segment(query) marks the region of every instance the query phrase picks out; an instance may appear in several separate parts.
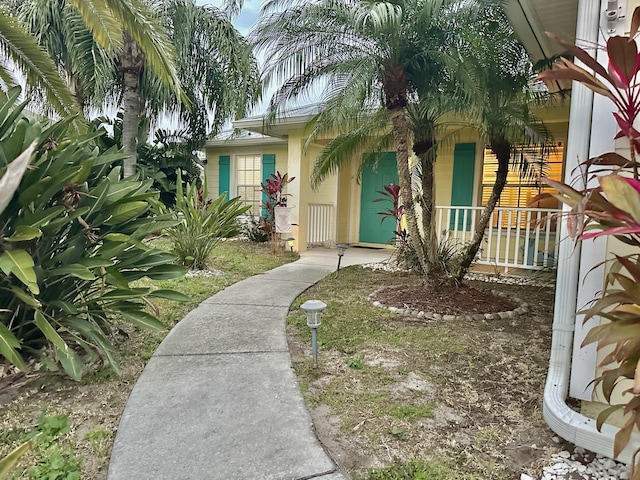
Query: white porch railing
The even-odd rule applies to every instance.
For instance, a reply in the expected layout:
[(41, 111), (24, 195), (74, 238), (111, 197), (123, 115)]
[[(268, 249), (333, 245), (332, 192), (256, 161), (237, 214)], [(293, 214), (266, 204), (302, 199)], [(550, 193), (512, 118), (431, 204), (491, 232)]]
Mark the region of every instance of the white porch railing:
[[(559, 228), (560, 223), (555, 216), (562, 210), (549, 209), (497, 207), (493, 212), (475, 263), (503, 267), (506, 271), (510, 268), (521, 268), (531, 270), (538, 270), (546, 268), (555, 268), (558, 250)], [(449, 206), (436, 207), (435, 218), (439, 243), (447, 239), (453, 239), (460, 244), (469, 243), (474, 236), (483, 207)]]
[(331, 227), (334, 207), (330, 204), (308, 204), (308, 234), (307, 239), (308, 243), (323, 243), (331, 240)]

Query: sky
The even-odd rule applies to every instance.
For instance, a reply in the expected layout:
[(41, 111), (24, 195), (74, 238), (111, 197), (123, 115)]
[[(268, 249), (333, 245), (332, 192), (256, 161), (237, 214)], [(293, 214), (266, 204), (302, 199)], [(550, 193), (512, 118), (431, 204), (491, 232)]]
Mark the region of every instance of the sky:
[[(245, 37), (249, 33), (257, 18), (262, 2), (262, 0), (244, 0), (243, 7), (239, 16), (232, 20), (234, 25)], [(224, 2), (223, 1), (201, 0), (196, 0), (196, 4), (201, 5), (212, 5), (216, 7), (221, 8)]]

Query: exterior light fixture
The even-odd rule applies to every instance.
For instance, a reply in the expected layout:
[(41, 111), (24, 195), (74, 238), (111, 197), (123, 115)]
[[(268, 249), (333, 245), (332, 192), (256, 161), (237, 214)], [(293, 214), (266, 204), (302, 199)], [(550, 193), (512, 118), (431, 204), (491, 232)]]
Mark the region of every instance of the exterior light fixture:
[(293, 249), (295, 238), (293, 237), (289, 237), (285, 239), (285, 243), (287, 247), (289, 247), (290, 250), (293, 255)]
[(348, 246), (344, 244), (337, 244), (338, 256), (338, 262), (336, 276), (338, 276), (340, 269), (341, 260)]
[(308, 300), (302, 304), (300, 308), (306, 313), (307, 319), (307, 324), (312, 330), (312, 355), (314, 360), (314, 364), (317, 368), (317, 327), (321, 325), (321, 314), (327, 306), (325, 303), (319, 300)]

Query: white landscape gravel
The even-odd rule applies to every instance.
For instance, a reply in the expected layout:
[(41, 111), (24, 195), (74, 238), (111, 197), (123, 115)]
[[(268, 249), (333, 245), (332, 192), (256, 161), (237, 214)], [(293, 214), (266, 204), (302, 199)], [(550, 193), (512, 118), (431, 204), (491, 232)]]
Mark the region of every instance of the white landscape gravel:
[[(556, 454), (552, 455), (552, 464), (543, 468), (541, 477), (536, 478), (526, 474), (521, 475), (520, 480), (628, 480), (630, 475), (628, 467), (624, 464), (615, 461), (607, 457), (587, 451), (585, 449), (575, 446), (573, 451), (563, 450)], [(554, 441), (560, 442), (559, 437), (554, 437)]]

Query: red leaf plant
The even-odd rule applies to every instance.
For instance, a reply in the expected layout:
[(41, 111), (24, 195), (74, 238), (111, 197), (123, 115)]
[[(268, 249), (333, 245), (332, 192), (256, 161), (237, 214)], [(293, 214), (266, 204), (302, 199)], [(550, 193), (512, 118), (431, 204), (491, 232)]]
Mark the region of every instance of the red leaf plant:
[[(615, 152), (609, 152), (581, 163), (584, 184), (598, 184), (579, 191), (566, 184), (548, 179), (544, 180), (558, 191), (553, 196), (572, 207), (567, 219), (568, 232), (578, 240), (582, 241), (603, 236), (612, 236), (632, 248), (633, 253), (615, 256), (609, 263), (606, 283), (600, 298), (596, 298), (584, 312), (586, 321), (595, 316), (601, 317), (607, 321), (591, 329), (582, 344), (596, 343), (599, 351), (606, 347), (608, 352), (600, 362), (601, 373), (593, 382), (601, 388), (607, 402), (611, 403), (614, 389), (624, 378), (633, 380), (632, 386), (624, 391), (623, 403), (612, 405), (598, 416), (597, 425), (598, 429), (614, 411), (621, 410), (625, 414), (623, 427), (617, 432), (614, 444), (614, 456), (618, 456), (629, 442), (633, 429), (640, 426), (640, 185), (636, 155), (640, 153), (640, 133), (634, 126), (640, 111), (640, 86), (637, 79), (640, 68), (640, 55), (634, 38), (640, 25), (640, 8), (635, 9), (632, 20), (630, 36), (611, 36), (605, 45), (609, 60), (606, 69), (580, 47), (567, 44), (552, 35), (578, 60), (593, 72), (587, 70), (564, 58), (557, 62), (554, 69), (542, 72), (538, 78), (544, 80), (575, 80), (596, 93), (611, 99), (617, 110), (613, 114), (619, 129), (615, 139), (626, 138), (629, 144), (630, 159)], [(640, 462), (636, 462), (637, 450), (632, 467), (632, 479), (640, 480)]]

